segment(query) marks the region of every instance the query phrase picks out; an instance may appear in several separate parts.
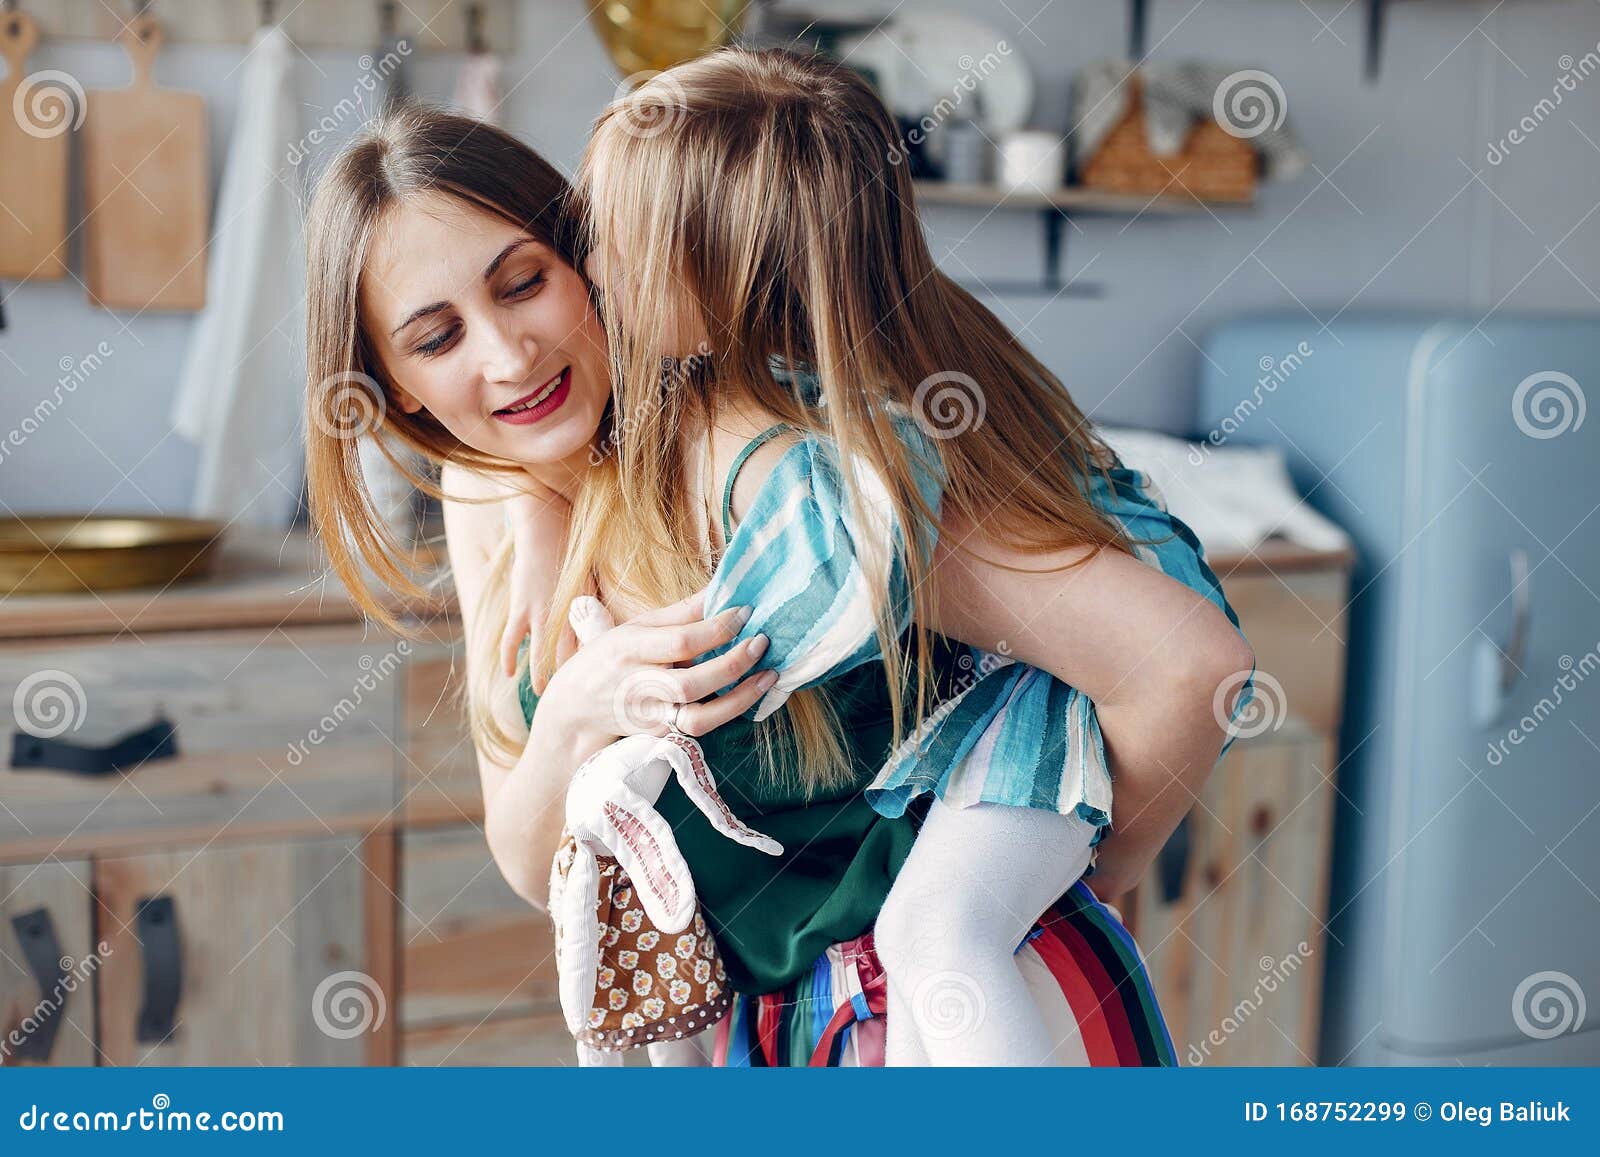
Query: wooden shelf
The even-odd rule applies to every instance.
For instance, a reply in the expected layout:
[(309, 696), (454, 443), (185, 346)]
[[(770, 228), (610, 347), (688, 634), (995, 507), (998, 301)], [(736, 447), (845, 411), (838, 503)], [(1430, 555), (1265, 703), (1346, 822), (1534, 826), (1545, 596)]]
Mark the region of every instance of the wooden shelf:
[(1254, 201), (1200, 201), (1183, 194), (1165, 194), (1152, 197), (1116, 193), (1070, 186), (1048, 193), (1032, 191), (1011, 191), (999, 186), (958, 184), (932, 181), (915, 182), (916, 194), (922, 204), (933, 205), (999, 208), (1009, 210), (1056, 210), (1075, 215), (1135, 216), (1145, 212), (1172, 215), (1201, 214), (1216, 210), (1237, 210), (1251, 207)]
[(1061, 276), (1064, 259), (1064, 225), (1070, 217), (1091, 215), (1134, 218), (1149, 214), (1170, 216), (1207, 214), (1214, 216), (1217, 209), (1234, 210), (1251, 207), (1253, 201), (1201, 201), (1186, 193), (1138, 196), (1070, 186), (1047, 192), (1026, 190), (1014, 191), (995, 185), (956, 184), (921, 180), (913, 185), (921, 205), (1027, 211), (1038, 213), (1043, 233), (1043, 274), (1037, 282), (968, 280), (970, 287), (991, 294), (1100, 297), (1098, 286), (1079, 286)]

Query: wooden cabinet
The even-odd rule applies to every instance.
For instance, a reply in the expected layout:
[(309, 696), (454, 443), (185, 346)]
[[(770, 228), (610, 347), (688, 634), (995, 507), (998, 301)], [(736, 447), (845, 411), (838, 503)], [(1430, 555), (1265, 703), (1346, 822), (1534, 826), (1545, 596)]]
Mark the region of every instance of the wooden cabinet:
[(1314, 852), (1329, 848), (1333, 797), (1326, 778), (1332, 764), (1330, 743), (1293, 720), (1272, 741), (1241, 739), (1203, 791), (1193, 822), (1188, 866), (1177, 894), (1169, 897), (1157, 883), (1141, 883), (1136, 932), (1183, 1065), (1314, 1065), (1327, 913), (1328, 859)]
[(365, 871), (360, 837), (335, 837), (174, 850), (96, 860), (94, 874), (100, 937), (110, 950), (100, 972), (100, 1046), (105, 1064), (142, 1066), (359, 1064), (387, 1058), (392, 1034), (390, 1000), (381, 983), (383, 946), (367, 929), (367, 890), (382, 886)]
[[(0, 1064), (573, 1064), (575, 1053), (558, 1008), (549, 921), (510, 891), (487, 851), (476, 760), (463, 715), (461, 644), (448, 614), (430, 618), (423, 638), (405, 643), (362, 626), (344, 598), (319, 587), (304, 541), (237, 532), (213, 581), (161, 591), (10, 599), (0, 611), (0, 693), (17, 705), (16, 730), (88, 750), (168, 720), (176, 741), (106, 774), (14, 765), (0, 768)], [(1307, 1064), (1316, 1053), (1336, 734), (1342, 703), (1346, 559), (1266, 550), (1248, 559), (1214, 561), (1257, 653), (1263, 691), (1277, 714), (1260, 734), (1238, 740), (1188, 819), (1188, 843), (1121, 905), (1145, 955), (1184, 1064)], [(61, 762), (73, 749), (32, 752), (27, 734), (12, 739), (13, 762)]]
[(559, 1011), (551, 924), (510, 889), (490, 856), (481, 827), (473, 824), (407, 831), (401, 841), (400, 925), (402, 992), (400, 1001), (401, 1059), (405, 1064), (575, 1064), (574, 1046)]
[[(57, 638), (12, 642), (0, 648), (0, 694), (18, 713), (11, 765), (0, 769), (0, 849), (7, 858), (52, 856), (206, 838), (219, 831), (229, 834), (363, 828), (386, 821), (395, 804), (399, 690), (408, 645), (373, 637), (354, 625), (259, 631), (204, 631), (121, 637)], [(160, 749), (101, 772), (64, 769), (85, 766), (91, 752), (162, 723), (171, 729)]]
[(408, 824), (460, 823), (482, 818), (481, 788), (476, 756), (467, 728), (464, 657), (460, 639), (441, 634), (420, 644), (407, 661), (402, 703), (402, 773), (403, 821)]
[[(396, 1039), (396, 832), (402, 747), (401, 702), (411, 644), (362, 627), (349, 603), (316, 592), (304, 541), (285, 544), (240, 531), (215, 581), (99, 596), (12, 597), (0, 613), (0, 694), (15, 706), (9, 758), (0, 771), (0, 1007), (5, 1019), (0, 1059), (4, 1064), (209, 1065), (393, 1063)], [(54, 1024), (47, 1052), (38, 1033), (7, 1049), (11, 1031), (40, 1020)], [(61, 974), (85, 973), (64, 1002), (51, 1000)]]
[(1342, 708), (1348, 558), (1283, 550), (1214, 564), (1257, 656), (1257, 707), (1240, 724), (1241, 734), (1204, 788), (1181, 833), (1135, 891), (1128, 913), (1182, 1065), (1314, 1065), (1317, 1051), (1332, 843), (1338, 724)]
[(85, 861), (57, 861), (0, 866), (0, 1064), (95, 1065), (95, 974), (105, 958), (94, 940), (90, 865)]

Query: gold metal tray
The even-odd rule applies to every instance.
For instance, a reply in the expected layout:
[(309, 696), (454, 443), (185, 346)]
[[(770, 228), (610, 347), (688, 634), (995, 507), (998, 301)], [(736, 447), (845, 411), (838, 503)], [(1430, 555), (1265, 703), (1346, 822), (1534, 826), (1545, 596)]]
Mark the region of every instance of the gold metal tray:
[(164, 585), (203, 578), (215, 557), (226, 524), (216, 520), (161, 516), (114, 516), (45, 515), (0, 519), (0, 594), (97, 591)]

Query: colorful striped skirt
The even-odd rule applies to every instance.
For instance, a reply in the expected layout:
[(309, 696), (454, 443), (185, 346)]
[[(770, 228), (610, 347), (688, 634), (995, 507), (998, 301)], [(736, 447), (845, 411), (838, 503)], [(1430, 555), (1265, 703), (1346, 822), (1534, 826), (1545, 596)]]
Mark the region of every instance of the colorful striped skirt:
[[(1056, 1059), (1068, 1066), (1179, 1066), (1179, 1061), (1159, 1008), (1140, 951), (1118, 917), (1080, 880), (1041, 918), (1015, 953), (1050, 1030), (1060, 1042)], [(778, 992), (756, 995), (737, 994), (731, 1010), (714, 1030), (713, 1064), (720, 1066), (743, 1067), (883, 1065), (885, 977), (869, 933), (828, 949), (808, 974)]]

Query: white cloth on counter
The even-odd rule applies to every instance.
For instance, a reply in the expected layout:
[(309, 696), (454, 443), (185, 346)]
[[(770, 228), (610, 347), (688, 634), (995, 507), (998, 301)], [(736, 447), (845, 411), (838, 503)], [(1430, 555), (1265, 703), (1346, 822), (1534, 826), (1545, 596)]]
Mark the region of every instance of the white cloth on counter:
[(1197, 443), (1146, 430), (1100, 427), (1097, 431), (1129, 468), (1146, 472), (1171, 513), (1190, 526), (1208, 552), (1253, 550), (1274, 534), (1314, 550), (1341, 550), (1351, 545), (1347, 533), (1304, 501), (1291, 479), (1281, 448)]
[(305, 277), (297, 178), (291, 156), (302, 134), (294, 77), (293, 47), (280, 27), (259, 30), (244, 63), (238, 110), (214, 215), (217, 229), (208, 249), (208, 302), (196, 318), (170, 417), (177, 432), (200, 448), (192, 512), (197, 516), (271, 528), (289, 527), (298, 508), (303, 472), (300, 421), (303, 406)]

